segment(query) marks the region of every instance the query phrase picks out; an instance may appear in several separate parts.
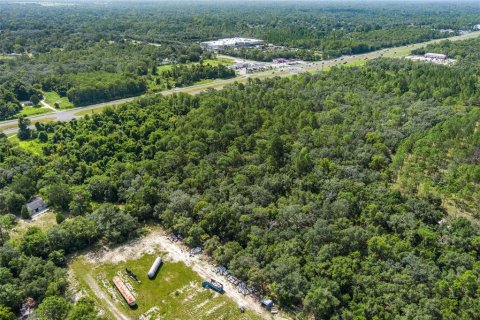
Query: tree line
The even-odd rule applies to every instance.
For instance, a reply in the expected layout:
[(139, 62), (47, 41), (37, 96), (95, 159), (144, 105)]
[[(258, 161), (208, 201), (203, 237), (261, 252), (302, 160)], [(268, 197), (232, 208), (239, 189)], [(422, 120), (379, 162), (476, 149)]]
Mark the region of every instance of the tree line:
[(212, 79), (226, 79), (235, 77), (235, 71), (222, 64), (215, 66), (208, 64), (202, 63), (190, 66), (178, 65), (173, 66), (171, 69), (164, 71), (160, 74), (160, 79), (168, 81), (173, 81), (176, 87), (186, 86), (190, 85), (196, 82), (201, 80)]

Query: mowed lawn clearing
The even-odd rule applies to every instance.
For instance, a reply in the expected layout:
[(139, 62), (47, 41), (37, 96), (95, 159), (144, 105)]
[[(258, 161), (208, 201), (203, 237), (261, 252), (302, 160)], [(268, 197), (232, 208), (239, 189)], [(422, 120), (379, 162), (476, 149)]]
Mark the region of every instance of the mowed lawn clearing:
[(33, 140), (19, 140), (18, 137), (12, 137), (10, 142), (16, 142), (23, 149), (31, 153), (32, 154), (38, 155), (42, 155), (43, 154), (42, 147), (42, 143), (35, 139)]
[(37, 227), (45, 231), (51, 227), (57, 224), (56, 219), (56, 215), (54, 211), (50, 210), (38, 216), (33, 219), (18, 219), (17, 224), (10, 233), (11, 240), (19, 240), (25, 233), (29, 227)]
[(38, 115), (52, 112), (52, 110), (47, 108), (37, 107), (24, 106), (20, 112), (19, 114), (21, 115), (30, 116)]
[(59, 109), (69, 109), (74, 107), (74, 105), (69, 101), (67, 97), (61, 97), (55, 92), (51, 91), (49, 92), (43, 92), (44, 98), (45, 98), (45, 102), (51, 106), (54, 107), (55, 103), (59, 103)]
[[(108, 263), (91, 264), (85, 258), (79, 257), (72, 261), (71, 268), (79, 286), (95, 299), (100, 307), (110, 313), (116, 313), (109, 310), (109, 304), (113, 303), (120, 312), (133, 319), (138, 319), (141, 315), (149, 316), (153, 319), (243, 319), (262, 319), (251, 311), (240, 312), (239, 307), (234, 301), (227, 297), (201, 287), (202, 279), (192, 270), (182, 262), (165, 261), (154, 280), (148, 279), (147, 273), (158, 254), (146, 254), (135, 260), (130, 260), (116, 264)], [(112, 278), (118, 274), (131, 289), (137, 301), (137, 308), (130, 308), (113, 285)], [(94, 292), (95, 288), (87, 283), (93, 279), (110, 301), (104, 301), (98, 298), (99, 294)], [(125, 272), (126, 267), (138, 275), (139, 283), (127, 276)]]

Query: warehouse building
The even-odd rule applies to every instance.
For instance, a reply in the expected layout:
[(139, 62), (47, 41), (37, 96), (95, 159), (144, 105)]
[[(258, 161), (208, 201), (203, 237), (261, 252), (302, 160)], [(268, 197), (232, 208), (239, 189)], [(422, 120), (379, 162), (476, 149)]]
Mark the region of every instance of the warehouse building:
[(235, 37), (233, 38), (227, 38), (211, 41), (202, 42), (201, 44), (208, 49), (212, 50), (216, 50), (220, 49), (224, 47), (243, 47), (254, 46), (262, 44), (263, 41), (258, 39), (248, 38)]
[(46, 210), (48, 207), (47, 205), (42, 198), (38, 197), (36, 197), (30, 202), (26, 205), (28, 211), (32, 217), (35, 215), (40, 213)]

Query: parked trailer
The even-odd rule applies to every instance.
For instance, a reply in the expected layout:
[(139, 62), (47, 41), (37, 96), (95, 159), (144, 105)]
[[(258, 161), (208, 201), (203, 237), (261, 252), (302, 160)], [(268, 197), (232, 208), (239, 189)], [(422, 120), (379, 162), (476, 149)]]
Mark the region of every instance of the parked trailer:
[(207, 288), (209, 288), (219, 293), (223, 293), (224, 292), (223, 288), (223, 284), (222, 284), (219, 282), (212, 279), (209, 281), (203, 281), (202, 283), (202, 287)]
[(122, 281), (120, 277), (116, 276), (113, 277), (113, 282), (116, 287), (119, 291), (127, 303), (130, 307), (134, 307), (136, 304), (136, 300), (130, 291), (126, 286), (124, 282)]
[(157, 257), (150, 269), (148, 273), (148, 275), (149, 279), (153, 279), (158, 271), (161, 265), (162, 265), (162, 261), (161, 257)]

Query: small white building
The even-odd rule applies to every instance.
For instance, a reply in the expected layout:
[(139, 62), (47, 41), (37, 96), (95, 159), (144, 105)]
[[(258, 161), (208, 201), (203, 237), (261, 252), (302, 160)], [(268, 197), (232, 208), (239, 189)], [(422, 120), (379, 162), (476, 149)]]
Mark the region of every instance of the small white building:
[(431, 59), (436, 59), (443, 60), (447, 59), (447, 55), (443, 54), (431, 53), (427, 53), (426, 52), (425, 57)]

